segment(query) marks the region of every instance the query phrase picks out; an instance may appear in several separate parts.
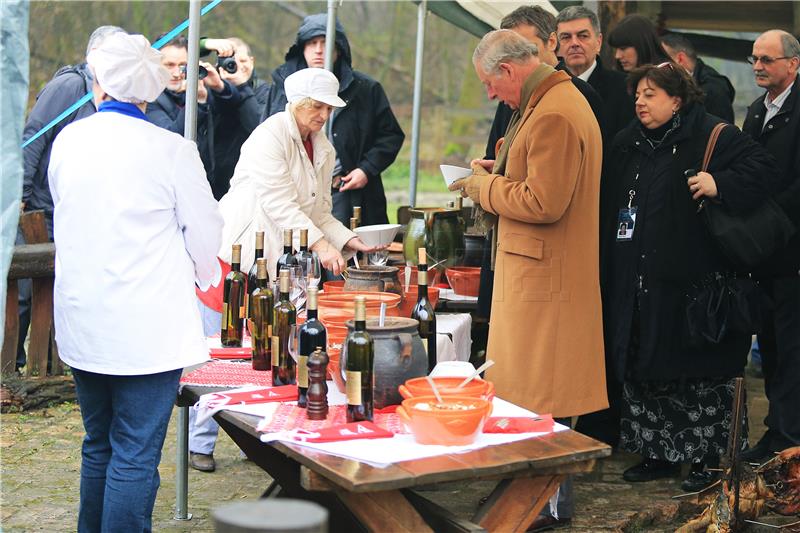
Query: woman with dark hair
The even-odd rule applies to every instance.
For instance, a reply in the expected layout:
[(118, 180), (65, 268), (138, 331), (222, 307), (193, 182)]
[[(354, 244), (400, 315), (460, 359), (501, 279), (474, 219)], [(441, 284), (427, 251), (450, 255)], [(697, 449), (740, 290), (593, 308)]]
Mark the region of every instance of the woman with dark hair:
[(692, 463), (691, 472), (681, 487), (692, 492), (709, 485), (717, 475), (704, 469), (716, 465), (726, 449), (732, 416), (733, 379), (742, 374), (750, 344), (751, 332), (730, 330), (715, 343), (692, 333), (686, 311), (691, 295), (719, 274), (734, 275), (737, 271), (716, 248), (704, 225), (699, 206), (711, 202), (732, 213), (744, 213), (757, 207), (770, 193), (770, 178), (777, 174), (773, 158), (762, 148), (732, 125), (723, 128), (707, 170), (698, 173), (712, 128), (721, 121), (704, 111), (701, 91), (684, 69), (671, 63), (635, 68), (629, 76), (629, 88), (634, 92), (637, 119), (615, 137), (604, 170), (601, 213), (602, 278), (607, 361), (617, 378), (624, 383), (621, 413), (621, 448), (643, 456), (642, 462), (626, 470), (622, 476), (629, 482), (646, 481), (679, 474), (680, 463)]
[(623, 71), (628, 72), (637, 67), (648, 64), (658, 64), (671, 60), (663, 48), (658, 37), (655, 26), (649, 19), (641, 15), (634, 14), (624, 17), (609, 34), (608, 43), (614, 50), (614, 56), (618, 65)]

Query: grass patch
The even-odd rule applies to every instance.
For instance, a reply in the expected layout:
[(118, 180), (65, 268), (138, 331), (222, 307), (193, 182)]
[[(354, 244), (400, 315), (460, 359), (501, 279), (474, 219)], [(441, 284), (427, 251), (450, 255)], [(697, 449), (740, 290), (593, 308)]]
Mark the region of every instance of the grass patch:
[[(395, 161), (382, 175), (382, 182), (386, 191), (399, 191), (408, 192), (410, 184), (409, 182), (410, 174), (410, 163), (403, 161)], [(430, 173), (421, 168), (418, 171), (417, 192), (447, 193), (447, 188), (443, 179), (439, 173)], [(390, 218), (391, 219), (392, 210), (389, 206)], [(396, 216), (396, 206), (394, 210)]]

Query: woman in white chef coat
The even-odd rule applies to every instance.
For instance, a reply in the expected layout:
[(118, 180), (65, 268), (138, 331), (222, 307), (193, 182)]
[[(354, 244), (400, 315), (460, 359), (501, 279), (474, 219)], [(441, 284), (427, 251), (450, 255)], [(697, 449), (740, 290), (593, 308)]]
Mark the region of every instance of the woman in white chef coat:
[(336, 108), (344, 107), (345, 103), (338, 95), (339, 82), (331, 72), (318, 68), (307, 68), (288, 76), (284, 82), (288, 103), (285, 111), (272, 116), (255, 129), (243, 146), (228, 192), (220, 201), (220, 208), (225, 222), (220, 257), (230, 264), (231, 244), (242, 243), (242, 267), (246, 272), (254, 262), (255, 231), (265, 231), (265, 255), (271, 278), (275, 280), (277, 259), (282, 253), (282, 229), (309, 229), (308, 243), (311, 250), (317, 253), (324, 266), (338, 275), (345, 265), (343, 253), (374, 251), (331, 215), (331, 182), (336, 153), (322, 129)]
[(54, 204), (54, 238), (57, 250), (54, 299), (56, 338), (61, 359), (72, 368), (86, 434), (83, 444), (78, 531), (150, 531), (153, 506), (159, 484), (158, 464), (182, 368), (207, 360), (208, 354), (194, 292), (194, 283), (206, 288), (220, 277), (216, 253), (220, 245), (222, 222), (195, 144), (150, 123), (143, 112), (146, 102), (156, 100), (170, 76), (160, 63), (160, 55), (143, 36), (116, 33), (86, 58), (94, 73), (94, 98), (99, 112), (66, 127), (54, 141), (49, 168), (49, 182)]

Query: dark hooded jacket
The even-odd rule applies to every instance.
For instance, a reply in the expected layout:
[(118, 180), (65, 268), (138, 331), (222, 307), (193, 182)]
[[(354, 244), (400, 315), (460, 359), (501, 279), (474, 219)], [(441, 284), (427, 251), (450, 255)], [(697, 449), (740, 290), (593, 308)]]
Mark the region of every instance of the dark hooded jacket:
[(734, 122), (733, 102), (735, 95), (735, 90), (729, 79), (721, 74), (698, 58), (693, 73), (693, 77), (705, 94), (704, 105), (708, 113), (719, 117), (732, 125)]
[[(362, 225), (387, 223), (386, 200), (380, 174), (395, 160), (404, 140), (404, 134), (392, 111), (387, 97), (380, 83), (368, 76), (351, 68), (352, 58), (349, 43), (341, 25), (337, 20), (336, 27), (336, 45), (339, 53), (333, 71), (340, 83), (339, 96), (348, 104), (344, 108), (335, 110), (332, 119), (332, 143), (336, 150), (338, 163), (334, 171), (334, 175), (345, 175), (359, 167), (368, 176), (368, 183), (363, 189), (334, 194), (351, 194), (361, 196), (359, 201), (362, 208)], [(324, 13), (306, 17), (301, 25), (295, 42), (290, 48), (285, 57), (286, 62), (274, 71), (262, 121), (276, 113), (284, 111), (287, 103), (284, 87), (284, 80), (293, 73), (307, 67), (303, 52), (305, 43), (315, 37), (326, 34), (327, 17)]]
[[(94, 114), (96, 110), (93, 102), (89, 101), (52, 128), (25, 147), (23, 151), (24, 163), (24, 175), (22, 200), (25, 204), (25, 210), (44, 210), (47, 227), (52, 238), (53, 201), (50, 193), (47, 174), (52, 143), (61, 130), (72, 122)], [(39, 94), (24, 127), (23, 140), (26, 141), (78, 100), (92, 90), (92, 76), (87, 64), (61, 67)]]

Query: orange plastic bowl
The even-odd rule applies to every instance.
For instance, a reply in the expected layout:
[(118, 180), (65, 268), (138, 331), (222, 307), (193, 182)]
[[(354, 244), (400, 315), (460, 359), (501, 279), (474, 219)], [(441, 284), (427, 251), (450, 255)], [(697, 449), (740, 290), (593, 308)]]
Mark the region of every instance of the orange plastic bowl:
[(330, 281), (327, 281), (322, 284), (323, 290), (325, 294), (340, 293), (344, 291), (344, 287), (345, 281), (343, 280), (334, 280)]
[[(428, 269), (428, 283), (429, 287), (434, 286), (439, 284), (442, 272), (439, 268)], [(415, 266), (411, 266), (411, 274), (409, 283), (409, 287), (418, 285), (418, 268)], [(405, 282), (404, 266), (400, 265), (398, 268), (398, 278), (401, 288), (404, 286)]]
[[(455, 388), (465, 379), (461, 377), (442, 377), (431, 377), (442, 396), (446, 395), (451, 396), (463, 396), (473, 398), (479, 398), (491, 401), (494, 397), (494, 386), (492, 382), (486, 381), (479, 378), (475, 378), (460, 389)], [(399, 386), (399, 392), (404, 399), (423, 396), (432, 396), (433, 392), (426, 378), (421, 377), (407, 380), (404, 384)]]
[(344, 292), (338, 293), (334, 292), (330, 294), (321, 294), (318, 299), (320, 320), (326, 324), (343, 325), (354, 317), (354, 302), (355, 296), (366, 296), (366, 308), (368, 317), (377, 317), (380, 312), (381, 303), (386, 303), (387, 307), (386, 316), (399, 316), (399, 305), (402, 297), (397, 294), (382, 292)]
[[(407, 292), (403, 292), (403, 298), (399, 307), (399, 316), (406, 317), (410, 317), (412, 311), (417, 302), (418, 294), (418, 285), (410, 285)], [(439, 299), (439, 293), (440, 289), (436, 287), (428, 287), (428, 298), (434, 309), (435, 309)]]
[[(404, 400), (397, 410), (398, 415), (414, 436), (415, 440), (421, 444), (427, 444), (453, 446), (461, 446), (473, 443), (481, 432), (484, 424), (492, 412), (492, 404), (484, 399), (461, 396), (443, 396), (443, 404), (464, 406), (466, 409), (452, 410), (438, 407), (437, 399), (433, 396), (422, 396)], [(423, 409), (420, 405), (428, 407)]]
[(477, 297), (479, 293), (480, 281), (480, 267), (454, 267), (445, 269), (448, 282), (455, 293), (459, 295)]

